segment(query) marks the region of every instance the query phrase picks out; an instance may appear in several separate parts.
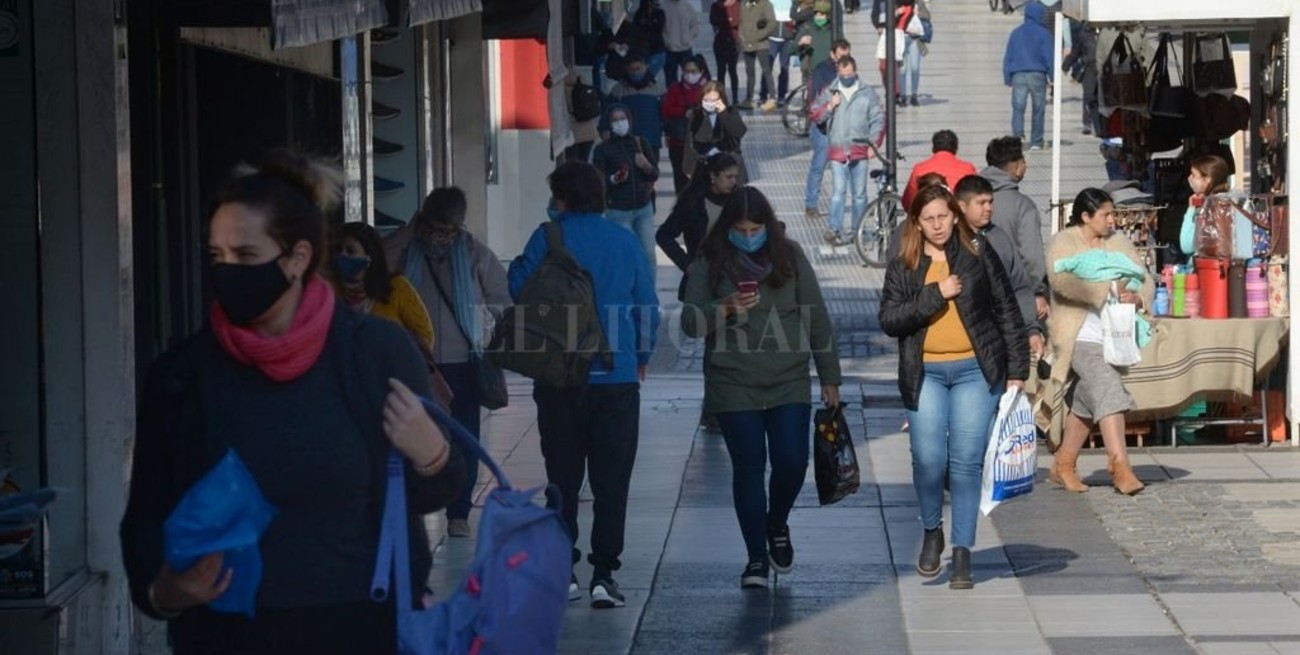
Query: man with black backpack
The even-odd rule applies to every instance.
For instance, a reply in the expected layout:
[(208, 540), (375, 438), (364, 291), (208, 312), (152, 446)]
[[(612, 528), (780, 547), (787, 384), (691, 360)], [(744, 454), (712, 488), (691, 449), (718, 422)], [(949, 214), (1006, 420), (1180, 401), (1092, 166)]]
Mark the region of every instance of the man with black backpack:
[[(509, 286), (518, 308), (503, 321), (504, 328), (527, 342), (539, 335), (551, 335), (542, 342), (536, 341), (493, 360), (511, 369), (510, 360), (548, 361), (544, 368), (525, 373), (535, 378), (534, 397), (538, 410), (538, 425), (548, 481), (560, 487), (563, 515), (574, 540), (573, 562), (579, 562), (577, 513), (579, 492), (587, 476), (594, 497), (591, 551), (587, 560), (595, 568), (589, 587), (593, 608), (623, 607), (624, 601), (612, 574), (621, 567), (628, 494), (639, 434), (640, 385), (655, 345), (660, 313), (649, 265), (635, 236), (605, 218), (603, 174), (586, 162), (566, 162), (555, 169), (547, 180), (553, 197), (547, 211), (552, 221), (535, 230), (522, 255), (509, 268)], [(571, 579), (570, 600), (580, 598), (576, 572)], [(491, 349), (501, 350), (501, 331)]]

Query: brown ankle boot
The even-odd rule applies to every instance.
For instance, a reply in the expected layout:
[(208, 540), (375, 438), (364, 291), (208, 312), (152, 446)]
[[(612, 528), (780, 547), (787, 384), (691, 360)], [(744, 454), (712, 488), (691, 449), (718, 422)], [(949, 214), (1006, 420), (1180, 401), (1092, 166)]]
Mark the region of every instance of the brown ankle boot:
[(1131, 466), (1126, 462), (1113, 462), (1113, 484), (1115, 489), (1120, 493), (1131, 496), (1140, 492), (1146, 487), (1136, 476), (1133, 472)]
[(1077, 463), (1078, 453), (1068, 454), (1063, 451), (1058, 450), (1054, 457), (1053, 465), (1048, 476), (1049, 480), (1062, 486), (1065, 490), (1076, 493), (1085, 493), (1090, 488), (1079, 479), (1077, 471)]

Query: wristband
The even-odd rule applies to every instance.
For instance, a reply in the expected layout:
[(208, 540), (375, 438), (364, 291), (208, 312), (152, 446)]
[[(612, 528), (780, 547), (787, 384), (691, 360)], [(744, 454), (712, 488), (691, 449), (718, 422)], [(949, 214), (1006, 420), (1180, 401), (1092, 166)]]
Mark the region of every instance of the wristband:
[(438, 455), (431, 461), (427, 464), (415, 467), (415, 472), (424, 477), (429, 477), (436, 474), (445, 466), (449, 459), (450, 449), (450, 444), (444, 441), (444, 447)]

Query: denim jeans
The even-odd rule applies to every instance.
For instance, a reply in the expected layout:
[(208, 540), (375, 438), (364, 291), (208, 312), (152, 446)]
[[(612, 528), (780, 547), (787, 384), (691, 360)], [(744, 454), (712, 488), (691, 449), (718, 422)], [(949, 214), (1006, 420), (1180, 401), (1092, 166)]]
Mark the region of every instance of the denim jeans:
[(669, 87), (673, 84), (678, 81), (680, 74), (680, 67), (694, 55), (692, 48), (682, 51), (668, 51), (666, 54), (666, 61), (664, 66), (665, 80), (665, 88)]
[(991, 389), (974, 357), (958, 361), (925, 363), (918, 410), (908, 412), (914, 486), (919, 500), (922, 525), (929, 530), (941, 525), (944, 497), (944, 481), (946, 472), (952, 501), (952, 524), (950, 540), (953, 546), (969, 548), (974, 544), (978, 516), (983, 460), (1002, 385)]
[(829, 138), (815, 125), (810, 125), (809, 134), (813, 149), (810, 166), (807, 177), (805, 196), (805, 209), (818, 209), (823, 179), (828, 161), (829, 145)]
[[(856, 232), (866, 210), (867, 202), (867, 177), (869, 165), (869, 160), (858, 160), (845, 163), (831, 161), (830, 166), (833, 178), (833, 193), (830, 204), (829, 228), (847, 238)], [(850, 222), (850, 230), (847, 234), (843, 231), (846, 190), (852, 194), (852, 214)]]
[(921, 42), (919, 38), (908, 36), (905, 40), (904, 60), (900, 83), (900, 93), (904, 96), (910, 95), (915, 97), (918, 93), (922, 57), (921, 52)]
[[(478, 439), (481, 433), (481, 417), (474, 368), (470, 363), (440, 364), (439, 369), (454, 395), (450, 410), (453, 418), (464, 426)], [(477, 481), (480, 466), (476, 457), (469, 453), (463, 451), (466, 469), (466, 481), (461, 493), (447, 506), (446, 515), (449, 520), (467, 518), (473, 505), (473, 494)]]
[(656, 254), (655, 229), (654, 221), (655, 217), (654, 204), (650, 203), (638, 209), (626, 210), (606, 209), (606, 218), (630, 230), (638, 237), (646, 257), (647, 265), (649, 266), (652, 279), (656, 278)]
[(580, 560), (580, 552), (577, 548), (579, 494), (585, 477), (589, 482), (594, 501), (592, 505), (593, 519), (589, 562), (602, 574), (618, 570), (623, 549), (628, 493), (638, 445), (640, 398), (638, 384), (599, 384), (575, 389), (535, 385), (533, 394), (537, 407), (538, 429), (548, 482), (557, 486), (562, 494), (562, 515), (575, 545), (572, 557), (574, 564)]
[(1044, 142), (1044, 127), (1046, 104), (1047, 74), (1039, 72), (1019, 72), (1012, 75), (1012, 132), (1016, 137), (1024, 138), (1024, 114), (1026, 107), (1027, 98), (1032, 100), (1032, 122), (1029, 142), (1031, 146), (1042, 146)]
[[(733, 471), (733, 502), (750, 560), (763, 559), (767, 555), (766, 528), (784, 526), (805, 480), (809, 457), (811, 405), (792, 403), (762, 410), (716, 413), (731, 460)], [(770, 458), (772, 472), (767, 490), (764, 489), (764, 478)]]
[(646, 57), (647, 71), (647, 79), (650, 79), (658, 75), (664, 68), (667, 61), (667, 52), (652, 53)]

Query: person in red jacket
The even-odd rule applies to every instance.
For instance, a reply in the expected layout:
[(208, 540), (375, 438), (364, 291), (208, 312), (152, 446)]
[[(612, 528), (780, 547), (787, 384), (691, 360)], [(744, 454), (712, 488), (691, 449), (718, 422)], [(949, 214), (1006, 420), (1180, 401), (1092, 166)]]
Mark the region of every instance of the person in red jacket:
[(957, 182), (967, 175), (975, 175), (978, 171), (974, 165), (957, 157), (959, 141), (957, 136), (953, 131), (945, 129), (935, 132), (932, 137), (932, 157), (918, 163), (913, 167), (902, 198), (903, 207), (911, 207), (911, 201), (918, 189), (918, 180), (929, 173), (937, 173), (943, 176), (949, 189), (954, 188)]
[(687, 117), (688, 110), (699, 106), (704, 86), (711, 78), (704, 56), (696, 53), (682, 64), (682, 79), (670, 86), (664, 98), (661, 109), (673, 178), (675, 192), (679, 197), (689, 182), (689, 177), (685, 172), (682, 165), (684, 148), (689, 124)]

